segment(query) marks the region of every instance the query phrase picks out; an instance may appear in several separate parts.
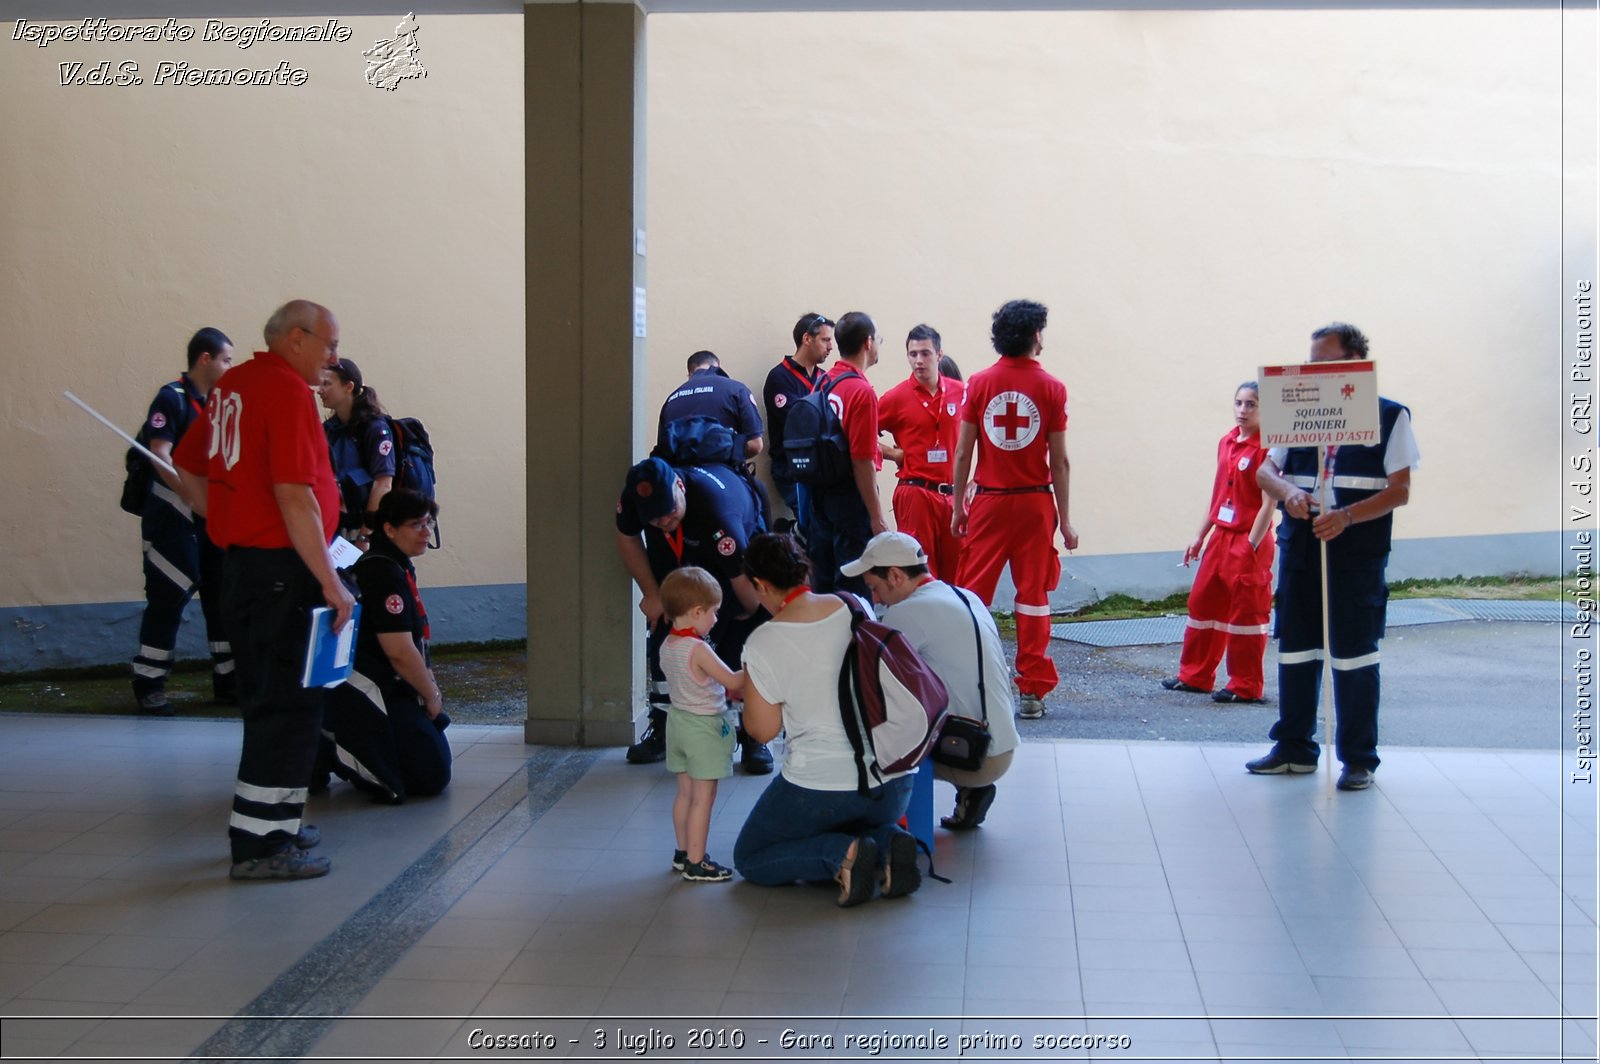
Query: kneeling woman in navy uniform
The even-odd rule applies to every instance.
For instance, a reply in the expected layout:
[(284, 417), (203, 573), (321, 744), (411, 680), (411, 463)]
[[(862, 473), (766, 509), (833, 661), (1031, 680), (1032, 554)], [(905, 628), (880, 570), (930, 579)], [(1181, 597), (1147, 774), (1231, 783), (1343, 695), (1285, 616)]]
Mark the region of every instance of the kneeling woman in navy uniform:
[(351, 569), (359, 584), (362, 607), (354, 666), (347, 682), (327, 692), (322, 763), (339, 777), (385, 801), (397, 803), (408, 797), (440, 794), (451, 778), (451, 750), (443, 732), (449, 723), (428, 659), (429, 628), (411, 560), (426, 552), (439, 506), (421, 493), (403, 489), (387, 493), (368, 520), (373, 531), (370, 551)]

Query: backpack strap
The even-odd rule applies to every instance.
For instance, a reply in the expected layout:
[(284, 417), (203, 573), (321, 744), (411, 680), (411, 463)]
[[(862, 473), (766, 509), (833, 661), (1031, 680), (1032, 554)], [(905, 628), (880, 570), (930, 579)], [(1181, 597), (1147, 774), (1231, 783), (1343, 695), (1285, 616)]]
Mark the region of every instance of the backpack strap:
[(859, 646), (856, 635), (865, 613), (848, 593), (835, 593), (850, 613), (851, 636), (841, 666), (838, 688), (839, 705), (842, 724), (853, 750), (858, 782), (857, 793), (864, 796), (869, 795), (872, 787), (868, 771), (882, 783), (875, 761), (875, 754), (869, 757), (870, 743), (860, 711)]

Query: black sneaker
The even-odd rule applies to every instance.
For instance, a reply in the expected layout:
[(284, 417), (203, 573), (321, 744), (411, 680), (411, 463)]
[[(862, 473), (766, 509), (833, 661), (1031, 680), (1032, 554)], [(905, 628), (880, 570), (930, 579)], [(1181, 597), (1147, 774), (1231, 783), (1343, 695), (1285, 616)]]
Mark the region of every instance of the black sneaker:
[(144, 715), (168, 717), (174, 715), (174, 710), (163, 690), (157, 690), (137, 697), (137, 704), (140, 713)]
[(731, 879), (733, 875), (732, 870), (715, 862), (707, 855), (699, 862), (685, 862), (681, 875), (682, 880), (692, 882), (723, 882)]
[(1342, 771), (1336, 785), (1337, 789), (1345, 791), (1365, 790), (1373, 784), (1373, 771), (1364, 768), (1347, 766)]
[(649, 712), (649, 723), (646, 731), (639, 741), (629, 747), (626, 754), (626, 761), (631, 764), (649, 764), (665, 760), (666, 722), (666, 714), (664, 710), (652, 709)]
[(234, 863), (231, 868), (229, 877), (235, 880), (290, 880), (314, 878), (326, 875), (331, 869), (331, 863), (327, 858), (311, 856), (293, 846), (267, 857), (246, 860)]
[(1177, 678), (1168, 678), (1161, 681), (1161, 686), (1168, 691), (1191, 693), (1210, 694), (1209, 690), (1200, 688), (1184, 682)]
[(989, 809), (993, 804), (997, 791), (996, 785), (991, 784), (977, 788), (958, 788), (956, 806), (952, 816), (942, 818), (941, 826), (948, 830), (961, 831), (976, 829), (983, 822)]
[(1306, 774), (1315, 772), (1317, 768), (1316, 763), (1296, 763), (1274, 751), (1262, 757), (1248, 762), (1245, 767), (1250, 774)]
[(681, 872), (685, 869), (687, 862), (687, 854), (685, 850), (680, 849), (676, 849), (673, 853), (671, 864), (672, 869), (677, 872)]

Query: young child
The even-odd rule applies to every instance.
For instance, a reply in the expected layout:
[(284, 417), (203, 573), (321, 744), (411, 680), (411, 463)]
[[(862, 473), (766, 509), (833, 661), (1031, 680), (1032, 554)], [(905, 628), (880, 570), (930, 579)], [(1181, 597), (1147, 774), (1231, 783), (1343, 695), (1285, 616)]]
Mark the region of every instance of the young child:
[(731, 671), (703, 639), (716, 622), (723, 595), (715, 577), (704, 569), (690, 566), (671, 571), (659, 587), (662, 606), (673, 627), (659, 651), (671, 698), (666, 735), (666, 766), (678, 776), (673, 818), (677, 847), (671, 864), (689, 882), (717, 882), (731, 879), (733, 871), (711, 860), (705, 851), (711, 815), (719, 780), (731, 775), (731, 757), (735, 740), (734, 729), (725, 716), (726, 689), (741, 694), (745, 675)]

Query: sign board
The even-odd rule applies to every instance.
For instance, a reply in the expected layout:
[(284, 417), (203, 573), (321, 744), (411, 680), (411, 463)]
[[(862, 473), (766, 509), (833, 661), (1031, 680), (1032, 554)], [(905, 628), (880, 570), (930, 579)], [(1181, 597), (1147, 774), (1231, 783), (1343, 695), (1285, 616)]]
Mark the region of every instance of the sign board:
[(1380, 442), (1380, 425), (1375, 363), (1365, 360), (1343, 360), (1259, 368), (1259, 404), (1261, 445), (1265, 448), (1344, 445), (1371, 446)]

